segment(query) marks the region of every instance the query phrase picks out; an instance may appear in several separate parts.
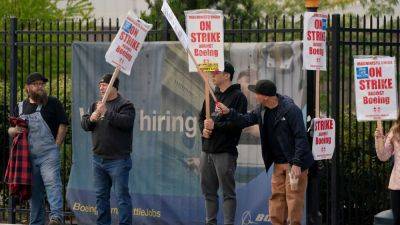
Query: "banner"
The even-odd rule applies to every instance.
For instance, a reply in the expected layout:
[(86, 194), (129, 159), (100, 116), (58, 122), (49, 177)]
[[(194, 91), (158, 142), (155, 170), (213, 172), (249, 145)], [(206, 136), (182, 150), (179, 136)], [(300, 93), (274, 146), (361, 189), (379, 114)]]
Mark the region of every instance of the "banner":
[(393, 120), (397, 119), (398, 108), (397, 103), (396, 72), (395, 57), (383, 56), (356, 56), (354, 59), (354, 68), (355, 94), (357, 117), (357, 121)]
[(164, 0), (163, 3), (161, 10), (167, 19), (173, 29), (175, 33), (182, 45), (185, 50), (187, 51), (189, 44), (189, 39), (187, 35), (183, 29), (180, 24), (166, 0)]
[(328, 20), (328, 15), (320, 13), (312, 12), (305, 12), (304, 17), (303, 46), (303, 68), (306, 70), (321, 70), (326, 71), (326, 58), (327, 50), (326, 43)]
[(312, 152), (315, 160), (331, 159), (333, 155), (335, 147), (335, 123), (334, 119), (328, 118), (314, 118), (313, 123), (314, 128), (313, 130), (314, 134), (313, 135)]
[[(219, 10), (214, 10), (205, 9), (201, 10), (195, 10), (185, 11), (187, 33), (190, 38), (189, 48), (196, 60), (202, 70), (207, 71), (224, 71), (224, 40), (223, 13)], [(197, 72), (196, 66), (192, 60), (189, 60), (189, 72)]]
[(137, 56), (141, 48), (148, 32), (153, 26), (138, 18), (131, 10), (127, 16), (108, 50), (105, 55), (105, 60), (109, 63), (115, 67), (119, 67), (122, 72), (128, 75), (130, 75), (131, 70), (133, 63)]
[[(130, 173), (129, 184), (133, 207), (133, 224), (152, 225), (203, 225), (205, 220), (204, 198), (201, 192), (199, 173), (199, 160), (201, 149), (201, 141), (198, 123), (198, 115), (204, 100), (203, 88), (205, 83), (200, 76), (194, 76), (186, 70), (187, 53), (178, 42), (146, 42), (132, 68), (131, 74), (135, 79), (125, 76), (120, 77), (119, 93), (134, 103), (136, 112), (133, 136), (132, 169)], [(92, 102), (99, 100), (98, 80), (101, 74), (109, 73), (115, 69), (105, 62), (103, 57), (111, 43), (88, 43), (80, 42), (72, 44), (72, 136), (73, 162), (67, 188), (67, 202), (80, 225), (90, 225), (95, 224), (97, 210), (93, 183), (91, 134), (82, 130), (80, 123), (80, 111), (87, 111)], [(244, 93), (248, 99), (250, 111), (256, 106), (255, 95), (246, 88), (248, 84), (253, 84), (260, 79), (269, 79), (276, 82), (278, 92), (292, 97), (297, 105), (302, 108), (305, 116), (306, 100), (306, 76), (301, 67), (301, 42), (279, 42), (277, 43), (225, 43), (225, 54), (234, 66), (236, 71), (233, 82), (241, 84)], [(262, 225), (270, 225), (268, 211), (268, 200), (271, 194), (270, 185), (272, 169), (266, 173), (262, 158), (258, 126), (253, 126), (243, 130), (238, 149), (237, 169), (235, 173), (237, 200), (236, 221), (235, 225), (249, 224)], [(113, 188), (111, 194), (112, 224), (118, 224), (118, 211)], [(218, 221), (223, 222), (221, 207), (218, 216)]]

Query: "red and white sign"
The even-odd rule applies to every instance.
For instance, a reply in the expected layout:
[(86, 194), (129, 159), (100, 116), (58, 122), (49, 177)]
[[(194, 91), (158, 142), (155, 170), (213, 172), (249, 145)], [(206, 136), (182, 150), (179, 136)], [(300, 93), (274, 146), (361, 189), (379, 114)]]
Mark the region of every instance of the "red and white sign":
[(303, 69), (308, 70), (321, 70), (326, 71), (326, 57), (327, 50), (326, 43), (328, 20), (328, 15), (320, 13), (312, 12), (306, 12), (304, 15), (304, 21), (303, 44)]
[(381, 56), (360, 56), (354, 58), (354, 68), (355, 94), (357, 117), (358, 121), (393, 120), (397, 119), (398, 108), (397, 103), (396, 72), (395, 57)]
[(328, 118), (316, 118), (312, 121), (314, 121), (314, 132), (312, 148), (312, 152), (315, 160), (318, 160), (331, 159), (333, 155), (335, 147), (335, 123), (334, 119)]
[(113, 41), (110, 46), (105, 56), (106, 61), (115, 67), (119, 67), (122, 72), (128, 75), (130, 75), (133, 63), (142, 47), (142, 45), (148, 32), (152, 28), (152, 24), (149, 24), (144, 21), (140, 19), (131, 11), (130, 11), (127, 16)]
[[(200, 67), (204, 71), (224, 71), (224, 38), (223, 15), (222, 11), (218, 10), (213, 10), (205, 9), (203, 10), (197, 10), (185, 11), (186, 19), (186, 28), (190, 43), (189, 44), (189, 48)], [(189, 72), (197, 72), (196, 66), (192, 60), (189, 60)]]

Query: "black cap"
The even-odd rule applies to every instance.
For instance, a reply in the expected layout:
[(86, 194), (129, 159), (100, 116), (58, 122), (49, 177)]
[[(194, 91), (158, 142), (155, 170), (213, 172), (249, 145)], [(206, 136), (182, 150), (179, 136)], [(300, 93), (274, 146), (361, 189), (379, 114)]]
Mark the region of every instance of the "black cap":
[(232, 81), (233, 76), (235, 71), (233, 66), (230, 62), (226, 61), (225, 60), (224, 67), (224, 72), (229, 73), (231, 78)]
[[(105, 74), (101, 79), (99, 82), (100, 83), (105, 83), (109, 84), (111, 80), (112, 76), (112, 74)], [(119, 81), (118, 77), (117, 77), (114, 82), (113, 86), (117, 89), (118, 89), (119, 85)]]
[(253, 92), (259, 94), (267, 96), (276, 96), (276, 86), (272, 81), (268, 80), (260, 80), (255, 84), (257, 85), (248, 85), (248, 89)]
[(29, 74), (26, 80), (26, 84), (32, 84), (33, 82), (41, 80), (41, 81), (46, 82), (48, 81), (48, 79), (44, 77), (44, 76), (37, 72), (32, 72), (34, 73)]

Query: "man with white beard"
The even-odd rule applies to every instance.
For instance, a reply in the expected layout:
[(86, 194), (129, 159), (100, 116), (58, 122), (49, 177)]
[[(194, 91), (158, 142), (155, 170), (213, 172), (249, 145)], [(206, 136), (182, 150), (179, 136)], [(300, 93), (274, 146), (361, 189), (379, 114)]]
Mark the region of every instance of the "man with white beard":
[[(62, 224), (63, 218), (62, 211), (63, 205), (62, 184), (60, 174), (60, 158), (59, 147), (62, 143), (65, 137), (67, 131), (68, 119), (62, 104), (57, 98), (46, 95), (45, 84), (49, 80), (37, 72), (33, 72), (27, 78), (25, 88), (28, 98), (23, 101), (18, 103), (18, 107), (15, 109), (14, 114), (28, 121), (28, 133), (30, 160), (32, 167), (32, 195), (29, 201), (30, 205), (30, 225), (45, 225), (45, 207), (44, 202), (45, 198), (44, 193), (46, 192), (47, 199), (50, 207), (50, 220), (49, 225), (57, 225)], [(9, 133), (12, 137), (23, 130), (19, 127), (9, 127)]]

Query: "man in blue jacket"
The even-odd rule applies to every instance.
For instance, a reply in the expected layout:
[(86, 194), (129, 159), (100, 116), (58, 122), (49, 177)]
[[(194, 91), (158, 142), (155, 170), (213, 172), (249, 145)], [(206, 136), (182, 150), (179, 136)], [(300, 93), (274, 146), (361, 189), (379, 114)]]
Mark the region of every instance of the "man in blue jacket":
[[(269, 213), (271, 221), (273, 225), (281, 225), (286, 224), (297, 225), (301, 224), (302, 214), (304, 206), (304, 200), (307, 183), (307, 177), (308, 169), (314, 162), (311, 150), (308, 143), (306, 131), (301, 110), (293, 101), (291, 98), (276, 93), (276, 86), (271, 80), (259, 80), (256, 85), (248, 85), (249, 90), (256, 93), (256, 98), (259, 104), (258, 107), (251, 112), (246, 114), (240, 114), (234, 109), (230, 109), (221, 103), (218, 106), (222, 113), (224, 114), (238, 126), (243, 128), (257, 124), (259, 125), (262, 149), (262, 154), (266, 170), (267, 171), (274, 162), (274, 169), (271, 182), (272, 194), (269, 201)], [(290, 185), (290, 176), (298, 180), (297, 189), (292, 189)], [(211, 120), (206, 120), (205, 125), (206, 129), (214, 130), (214, 122)]]

